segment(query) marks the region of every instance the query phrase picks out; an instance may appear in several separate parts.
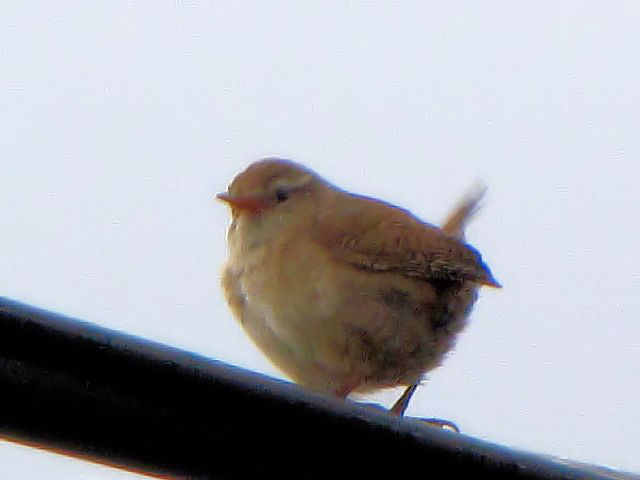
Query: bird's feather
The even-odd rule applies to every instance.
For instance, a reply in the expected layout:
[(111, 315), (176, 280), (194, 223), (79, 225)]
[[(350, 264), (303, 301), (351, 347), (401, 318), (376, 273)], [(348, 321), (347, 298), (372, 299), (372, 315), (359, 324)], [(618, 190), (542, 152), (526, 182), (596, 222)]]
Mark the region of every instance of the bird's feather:
[[(373, 272), (395, 272), (405, 276), (427, 280), (471, 281), (479, 284), (496, 287), (500, 286), (476, 250), (454, 236), (448, 234), (442, 229), (420, 221), (408, 211), (363, 197), (354, 197), (359, 201), (351, 203), (352, 208), (342, 208), (337, 204), (328, 212), (318, 217), (319, 227), (316, 231), (324, 234), (316, 239), (326, 246), (337, 260), (345, 262), (356, 268)], [(479, 196), (461, 206), (451, 217), (448, 228), (454, 233), (461, 229), (467, 216), (473, 211)], [(369, 204), (363, 209), (362, 201)], [(368, 215), (361, 215), (364, 210)]]

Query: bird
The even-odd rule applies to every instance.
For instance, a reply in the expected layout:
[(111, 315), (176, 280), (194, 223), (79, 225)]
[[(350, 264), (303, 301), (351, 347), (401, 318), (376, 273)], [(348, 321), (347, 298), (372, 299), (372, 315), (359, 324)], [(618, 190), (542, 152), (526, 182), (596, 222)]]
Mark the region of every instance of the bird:
[(265, 158), (251, 164), (234, 178), (226, 191), (216, 196), (231, 208), (231, 221), (227, 233), (228, 257), (223, 269), (221, 284), (231, 311), (255, 344), (275, 366), (296, 383), (312, 390), (342, 398), (392, 387), (406, 386), (404, 394), (389, 411), (402, 416), (414, 391), (428, 372), (440, 365), (466, 324), (480, 287), (501, 287), (476, 249), (464, 241), (464, 226), (476, 210), (482, 192), (464, 199), (441, 228), (421, 220), (407, 210), (383, 201), (343, 190), (301, 164), (281, 158)]

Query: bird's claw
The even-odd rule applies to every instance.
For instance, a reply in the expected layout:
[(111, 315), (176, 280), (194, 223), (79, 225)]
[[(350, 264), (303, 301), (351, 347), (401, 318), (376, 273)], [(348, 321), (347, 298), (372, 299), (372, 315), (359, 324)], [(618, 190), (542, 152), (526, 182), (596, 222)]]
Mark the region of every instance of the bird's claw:
[(456, 433), (460, 433), (460, 430), (457, 425), (453, 422), (447, 420), (435, 418), (415, 418), (418, 420), (431, 426), (439, 428), (443, 430), (448, 430), (452, 431)]

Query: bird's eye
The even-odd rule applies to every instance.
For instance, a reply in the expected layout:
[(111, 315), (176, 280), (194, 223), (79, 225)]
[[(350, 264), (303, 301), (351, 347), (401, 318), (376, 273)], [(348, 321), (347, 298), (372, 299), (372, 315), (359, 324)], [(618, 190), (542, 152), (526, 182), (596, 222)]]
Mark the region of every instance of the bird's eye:
[(276, 191), (276, 196), (278, 203), (281, 203), (285, 201), (289, 198), (290, 194), (290, 192), (283, 188), (278, 188)]

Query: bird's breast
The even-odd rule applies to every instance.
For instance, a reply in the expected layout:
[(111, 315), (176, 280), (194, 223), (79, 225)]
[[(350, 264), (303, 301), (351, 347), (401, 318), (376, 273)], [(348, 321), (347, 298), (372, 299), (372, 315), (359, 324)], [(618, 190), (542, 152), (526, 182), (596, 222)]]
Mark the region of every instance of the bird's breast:
[(298, 382), (323, 390), (332, 389), (337, 381), (341, 384), (356, 383), (362, 388), (382, 384), (409, 383), (415, 380), (426, 370), (438, 364), (442, 356), (450, 347), (475, 297), (469, 285), (458, 290), (394, 273), (374, 273), (355, 268), (332, 257), (326, 248), (310, 241), (303, 241), (295, 236), (282, 236), (271, 241), (248, 246), (239, 242), (231, 248), (228, 271), (235, 272), (235, 284), (245, 303), (241, 319), (244, 327), (255, 342), (279, 367)]

